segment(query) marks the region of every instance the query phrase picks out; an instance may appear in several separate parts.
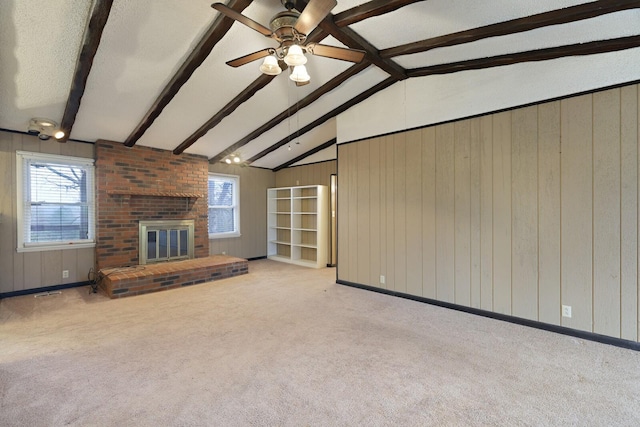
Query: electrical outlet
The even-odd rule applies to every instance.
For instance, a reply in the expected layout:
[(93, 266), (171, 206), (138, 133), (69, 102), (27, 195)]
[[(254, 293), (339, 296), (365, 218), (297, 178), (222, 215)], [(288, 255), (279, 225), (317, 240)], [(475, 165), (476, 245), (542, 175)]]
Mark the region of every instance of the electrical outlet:
[(381, 275), (380, 278), (380, 284), (385, 284), (385, 280), (386, 280), (384, 275)]
[(226, 251), (222, 251), (222, 255), (226, 255)]
[(69, 278), (69, 270), (63, 270), (62, 273), (62, 277), (63, 279), (68, 278)]
[(562, 317), (571, 318), (572, 316), (572, 306), (562, 305)]

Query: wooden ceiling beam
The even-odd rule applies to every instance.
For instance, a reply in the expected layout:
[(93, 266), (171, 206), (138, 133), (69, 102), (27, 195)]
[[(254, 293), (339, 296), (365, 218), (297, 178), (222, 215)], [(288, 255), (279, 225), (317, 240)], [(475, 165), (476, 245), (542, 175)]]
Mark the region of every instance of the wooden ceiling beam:
[[(219, 14), (193, 50), (159, 95), (141, 121), (127, 138), (123, 144), (130, 147), (138, 141), (164, 109), (175, 96), (181, 88), (208, 56), (214, 47), (227, 33), (235, 21), (222, 14)], [(228, 6), (237, 12), (241, 12), (252, 3), (252, 0), (230, 0)]]
[(407, 5), (424, 1), (426, 0), (374, 0), (334, 15), (334, 23), (339, 27), (344, 27), (361, 21), (373, 17), (385, 14), (396, 10)]
[(404, 55), (408, 55), (423, 52), (437, 48), (457, 45), (487, 38), (513, 34), (553, 25), (563, 24), (591, 18), (607, 14), (640, 7), (640, 0), (600, 0), (592, 2), (555, 10), (534, 15), (472, 29), (385, 49), (379, 52), (382, 58), (389, 58)]
[(463, 71), (482, 69), (525, 62), (541, 61), (555, 59), (570, 56), (579, 56), (611, 52), (616, 51), (639, 47), (640, 45), (640, 35), (585, 43), (568, 45), (543, 49), (496, 56), (425, 67), (412, 69), (407, 71), (408, 77), (420, 77), (439, 74), (445, 74)]
[(192, 145), (203, 136), (211, 129), (221, 122), (224, 118), (230, 114), (243, 103), (249, 99), (258, 91), (264, 87), (274, 79), (277, 76), (262, 74), (231, 101), (226, 105), (177, 147), (173, 150), (173, 154), (179, 155)]
[(100, 43), (101, 37), (109, 16), (113, 0), (96, 0), (93, 6), (90, 17), (84, 32), (82, 45), (77, 59), (69, 93), (60, 126), (65, 135), (59, 142), (66, 142), (69, 138), (71, 132), (77, 115), (86, 86), (87, 80), (92, 67), (93, 61)]
[(347, 102), (334, 109), (297, 131), (293, 134), (288, 136), (247, 160), (249, 164), (261, 158), (274, 151), (298, 137), (306, 133), (345, 111), (351, 107), (363, 101), (378, 92), (385, 89), (398, 81), (395, 77), (389, 77), (388, 78), (377, 84), (351, 99)]
[(354, 49), (360, 49), (366, 51), (366, 59), (389, 74), (397, 80), (403, 80), (407, 78), (405, 70), (400, 66), (390, 59), (381, 57), (378, 50), (366, 40), (360, 36), (354, 31), (347, 27), (343, 28), (338, 27), (333, 21), (331, 14), (322, 21), (318, 26), (348, 47)]
[(280, 170), (288, 167), (304, 159), (305, 158), (334, 145), (337, 143), (337, 137), (330, 140), (288, 161), (280, 165), (273, 169), (274, 173)]
[(332, 79), (313, 92), (308, 95), (289, 109), (282, 112), (275, 117), (223, 151), (210, 159), (210, 163), (216, 163), (222, 160), (226, 156), (232, 153), (274, 127), (301, 109), (311, 104), (322, 96), (338, 87), (351, 77), (359, 73), (365, 69), (370, 65), (367, 61), (354, 65), (342, 73)]

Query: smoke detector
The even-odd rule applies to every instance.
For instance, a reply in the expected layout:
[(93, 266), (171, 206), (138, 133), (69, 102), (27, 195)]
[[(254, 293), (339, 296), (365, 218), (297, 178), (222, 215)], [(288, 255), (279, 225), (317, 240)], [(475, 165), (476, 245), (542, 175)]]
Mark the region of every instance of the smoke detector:
[(39, 139), (44, 140), (48, 140), (52, 136), (57, 139), (62, 139), (65, 135), (65, 133), (59, 129), (58, 123), (50, 119), (42, 118), (32, 118), (29, 122), (28, 133), (33, 135), (37, 135)]

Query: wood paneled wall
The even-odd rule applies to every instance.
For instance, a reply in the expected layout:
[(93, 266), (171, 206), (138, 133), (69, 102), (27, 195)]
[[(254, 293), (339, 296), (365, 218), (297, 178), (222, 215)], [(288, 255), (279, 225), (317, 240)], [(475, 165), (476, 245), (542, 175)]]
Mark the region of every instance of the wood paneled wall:
[(275, 173), (275, 187), (286, 187), (308, 185), (321, 185), (330, 186), (330, 176), (337, 173), (337, 162), (334, 160), (305, 165), (290, 167), (281, 170)]
[(240, 237), (209, 240), (209, 254), (225, 254), (244, 258), (251, 258), (266, 257), (267, 253), (267, 188), (275, 187), (275, 175), (271, 170), (249, 167), (242, 167), (234, 165), (221, 164), (208, 165), (210, 172), (232, 175), (238, 175), (240, 179)]
[[(638, 193), (639, 187), (638, 156), (640, 112), (638, 105), (640, 90), (638, 84), (581, 96), (338, 146), (338, 279), (576, 329), (637, 341), (639, 300), (638, 283)], [(561, 317), (562, 305), (572, 306), (572, 318)]]
[[(89, 270), (95, 266), (94, 248), (89, 248), (17, 253), (16, 204), (16, 150), (74, 156), (94, 159), (94, 145), (72, 142), (60, 143), (54, 140), (42, 141), (34, 136), (0, 131), (0, 293), (13, 292), (48, 286), (77, 283), (87, 281)], [(62, 279), (62, 270), (69, 270), (69, 277)]]

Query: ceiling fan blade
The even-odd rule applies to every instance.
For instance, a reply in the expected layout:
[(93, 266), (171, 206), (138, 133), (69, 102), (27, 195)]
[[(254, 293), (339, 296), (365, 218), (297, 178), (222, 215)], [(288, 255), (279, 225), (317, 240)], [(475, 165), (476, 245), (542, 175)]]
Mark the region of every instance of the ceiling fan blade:
[(365, 51), (338, 47), (314, 43), (310, 43), (305, 47), (314, 55), (358, 63), (362, 61), (366, 53)]
[(255, 21), (243, 15), (222, 3), (214, 3), (210, 6), (216, 10), (230, 18), (231, 18), (260, 33), (268, 37), (272, 37), (272, 31)]
[(238, 67), (254, 61), (265, 57), (271, 54), (272, 49), (268, 48), (258, 51), (254, 52), (244, 56), (226, 62), (227, 65), (234, 67)]
[(296, 31), (306, 35), (320, 23), (330, 12), (337, 4), (337, 0), (310, 0), (299, 17), (294, 27)]

